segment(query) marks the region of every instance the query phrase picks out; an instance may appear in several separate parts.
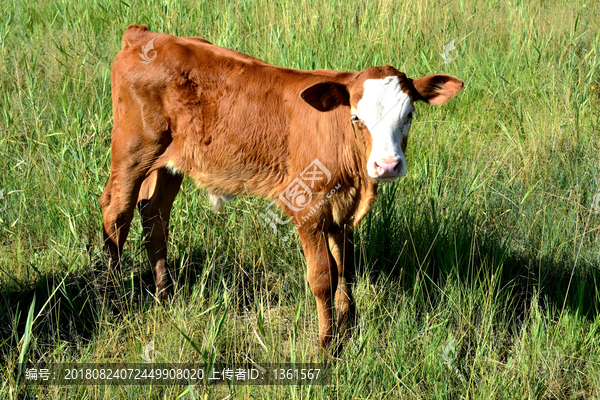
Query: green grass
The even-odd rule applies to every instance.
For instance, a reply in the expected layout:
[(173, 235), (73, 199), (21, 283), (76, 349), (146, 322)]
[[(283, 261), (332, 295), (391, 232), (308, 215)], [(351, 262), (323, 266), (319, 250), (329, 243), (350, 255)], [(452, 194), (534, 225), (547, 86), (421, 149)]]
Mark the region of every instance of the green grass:
[[(600, 215), (592, 212), (593, 197), (600, 186), (600, 29), (600, 7), (593, 1), (362, 1), (188, 2), (36, 1), (12, 0), (0, 9), (0, 182), (0, 326), (0, 398), (179, 398), (500, 399), (584, 399), (600, 397)], [(170, 259), (179, 280), (179, 297), (171, 304), (158, 305), (150, 294), (151, 280), (137, 215), (125, 251), (125, 267), (117, 293), (107, 293), (102, 283), (100, 195), (109, 176), (111, 119), (110, 68), (127, 24), (144, 23), (156, 31), (185, 36), (202, 36), (216, 44), (241, 51), (277, 65), (303, 69), (357, 70), (389, 63), (413, 77), (446, 72), (465, 80), (465, 90), (448, 104), (437, 108), (419, 104), (407, 151), (408, 175), (400, 182), (382, 187), (376, 206), (355, 235), (358, 276), (355, 292), (360, 318), (339, 359), (330, 359), (334, 372), (331, 385), (307, 387), (70, 386), (39, 389), (25, 384), (20, 359), (29, 367), (38, 362), (141, 362), (142, 347), (154, 339), (157, 362), (323, 361), (325, 357), (316, 346), (317, 321), (315, 304), (305, 279), (305, 261), (297, 237), (284, 243), (259, 216), (268, 204), (259, 199), (237, 198), (222, 214), (212, 215), (205, 192), (186, 179), (171, 220)], [(457, 59), (447, 65), (440, 55), (445, 44), (456, 37)]]

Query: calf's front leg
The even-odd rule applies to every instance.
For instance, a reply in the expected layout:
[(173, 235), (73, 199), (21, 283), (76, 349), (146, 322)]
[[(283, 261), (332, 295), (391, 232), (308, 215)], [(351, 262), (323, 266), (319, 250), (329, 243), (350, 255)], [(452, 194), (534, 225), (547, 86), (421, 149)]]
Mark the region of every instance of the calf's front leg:
[(321, 230), (309, 229), (302, 227), (299, 230), (299, 234), (303, 247), (308, 266), (307, 278), (313, 294), (316, 300), (319, 319), (319, 336), (318, 341), (323, 348), (327, 348), (333, 337), (333, 301), (338, 282), (338, 274), (335, 260), (330, 252), (327, 233)]
[(335, 296), (335, 304), (337, 312), (337, 321), (340, 337), (343, 337), (347, 330), (354, 326), (356, 309), (354, 299), (352, 293), (352, 286), (354, 282), (355, 275), (354, 258), (354, 244), (353, 231), (350, 227), (346, 229), (341, 229), (341, 232), (329, 233), (328, 239), (330, 251), (334, 258), (337, 266), (338, 284)]

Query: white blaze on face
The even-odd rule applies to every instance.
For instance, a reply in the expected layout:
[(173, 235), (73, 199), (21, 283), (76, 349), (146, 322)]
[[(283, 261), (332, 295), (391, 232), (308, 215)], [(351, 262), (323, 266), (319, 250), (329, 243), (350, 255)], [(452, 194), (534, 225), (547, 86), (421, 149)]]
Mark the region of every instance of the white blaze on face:
[(377, 166), (386, 163), (399, 162), (396, 177), (406, 175), (406, 165), (404, 153), (401, 146), (403, 139), (408, 133), (410, 126), (409, 114), (415, 111), (409, 96), (403, 92), (399, 80), (395, 75), (381, 79), (369, 79), (364, 82), (364, 92), (353, 113), (363, 120), (372, 137), (372, 147), (367, 166), (367, 173), (374, 178), (379, 178), (382, 173), (377, 171)]

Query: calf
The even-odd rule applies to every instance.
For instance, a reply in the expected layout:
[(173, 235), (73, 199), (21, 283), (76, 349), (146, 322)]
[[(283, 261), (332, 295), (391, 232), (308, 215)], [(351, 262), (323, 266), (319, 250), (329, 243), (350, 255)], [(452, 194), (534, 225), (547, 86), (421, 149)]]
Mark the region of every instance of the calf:
[(463, 81), (448, 75), (433, 75), (411, 79), (391, 66), (372, 67), (360, 72), (340, 72), (327, 70), (303, 71), (274, 66), (238, 52), (216, 46), (201, 38), (181, 38), (149, 31), (146, 26), (131, 25), (123, 37), (122, 48), (113, 65), (111, 80), (114, 121), (112, 137), (112, 168), (108, 183), (100, 199), (103, 213), (105, 248), (111, 267), (117, 267), (136, 204), (141, 215), (147, 250), (158, 294), (163, 297), (172, 295), (172, 281), (166, 263), (169, 216), (184, 174), (188, 174), (201, 186), (207, 188), (215, 209), (236, 195), (251, 195), (273, 200), (294, 220), (307, 262), (309, 284), (316, 299), (319, 319), (319, 342), (325, 348), (332, 339), (335, 314), (337, 324), (347, 328), (354, 316), (352, 289), (354, 270), (354, 247), (353, 230), (372, 207), (379, 182), (393, 181), (406, 174), (405, 149), (416, 101), (442, 105), (462, 90)]

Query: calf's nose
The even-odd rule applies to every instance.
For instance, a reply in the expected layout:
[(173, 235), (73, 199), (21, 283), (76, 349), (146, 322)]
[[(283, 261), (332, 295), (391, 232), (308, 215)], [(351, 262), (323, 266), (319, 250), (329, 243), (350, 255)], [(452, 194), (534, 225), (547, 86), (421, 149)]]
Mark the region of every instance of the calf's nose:
[(402, 169), (402, 164), (401, 160), (387, 161), (382, 160), (374, 162), (374, 169), (376, 174), (378, 178), (392, 177), (396, 177), (400, 176), (400, 173)]

